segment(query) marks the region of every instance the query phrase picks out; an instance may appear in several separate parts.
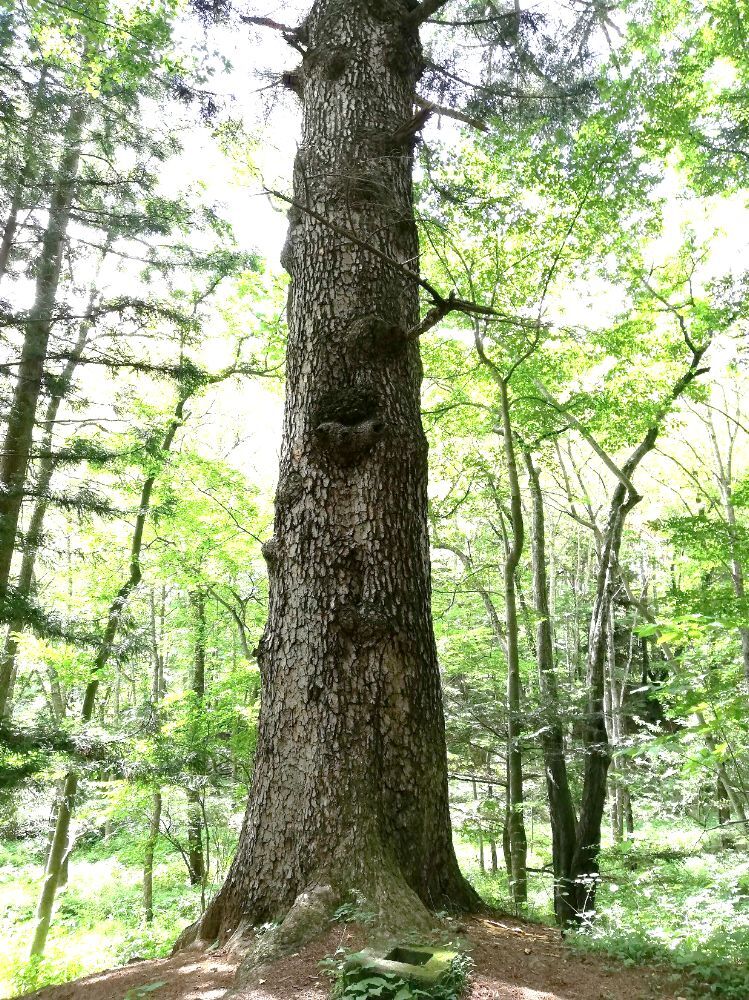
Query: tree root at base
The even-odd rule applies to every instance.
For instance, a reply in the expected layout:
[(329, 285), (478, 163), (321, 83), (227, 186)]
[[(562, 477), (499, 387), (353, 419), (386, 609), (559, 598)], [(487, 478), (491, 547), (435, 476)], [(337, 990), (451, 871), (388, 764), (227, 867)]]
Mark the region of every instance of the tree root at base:
[[(332, 927), (337, 909), (347, 902), (353, 908), (352, 919), (365, 927), (369, 946), (376, 948), (387, 948), (397, 941), (418, 939), (426, 942), (442, 931), (440, 920), (431, 913), (417, 895), (398, 874), (383, 866), (360, 887), (343, 889), (322, 878), (299, 894), (280, 922), (274, 926), (253, 926), (250, 916), (240, 924), (222, 946), (229, 951), (242, 956), (236, 974), (235, 989), (241, 990), (259, 970), (295, 953), (317, 938), (323, 937)], [(209, 942), (200, 940), (201, 927), (199, 922), (186, 929), (175, 944), (174, 952), (190, 947), (209, 946)], [(229, 993), (225, 1000), (239, 994)]]

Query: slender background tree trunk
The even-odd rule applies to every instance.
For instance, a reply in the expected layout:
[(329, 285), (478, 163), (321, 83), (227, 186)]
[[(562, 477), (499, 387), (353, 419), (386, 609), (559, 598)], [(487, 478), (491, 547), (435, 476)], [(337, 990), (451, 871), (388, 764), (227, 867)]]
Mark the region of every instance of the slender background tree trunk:
[(201, 782), (205, 769), (205, 755), (200, 744), (202, 737), (201, 717), (205, 692), (206, 624), (205, 594), (202, 589), (198, 588), (190, 593), (190, 605), (193, 613), (194, 647), (193, 666), (190, 681), (190, 688), (194, 696), (193, 710), (197, 714), (196, 743), (193, 747), (194, 761), (194, 773), (191, 786), (187, 789), (188, 813), (188, 855), (190, 871), (190, 880), (193, 885), (202, 885), (206, 875), (206, 870), (203, 847), (203, 823)]
[(536, 616), (536, 646), (540, 685), (546, 716), (544, 729), (541, 736), (552, 832), (552, 858), (554, 874), (554, 911), (558, 924), (565, 925), (573, 915), (569, 899), (570, 875), (576, 842), (576, 817), (566, 764), (563, 728), (559, 713), (559, 695), (556, 681), (547, 572), (545, 521), (539, 473), (529, 452), (525, 452), (525, 462), (528, 470), (532, 512), (531, 551), (534, 601)]
[(37, 403), (41, 390), (68, 226), (79, 166), (83, 131), (86, 115), (85, 102), (76, 100), (72, 106), (64, 132), (63, 150), (52, 193), (48, 221), (36, 270), (35, 300), (25, 327), (24, 339), (11, 408), (8, 418), (0, 463), (0, 615), (6, 612), (5, 605), (35, 423)]
[[(90, 321), (85, 321), (82, 325), (76, 342), (61, 377), (56, 382), (56, 389), (50, 396), (45, 413), (44, 432), (41, 442), (35, 485), (36, 496), (24, 539), (21, 565), (16, 589), (19, 598), (25, 601), (32, 595), (34, 570), (38, 550), (42, 540), (42, 531), (49, 503), (49, 488), (57, 462), (53, 451), (55, 422), (62, 401), (70, 386), (74, 373), (83, 353), (90, 331)], [(12, 695), (16, 672), (16, 661), (19, 645), (17, 636), (26, 624), (24, 617), (18, 613), (10, 623), (0, 665), (0, 718), (9, 716), (12, 703)]]
[(0, 239), (0, 281), (5, 277), (11, 255), (18, 224), (18, 216), (24, 205), (25, 199), (28, 195), (27, 187), (35, 174), (38, 161), (39, 120), (42, 114), (47, 95), (47, 80), (49, 68), (44, 64), (41, 69), (27, 126), (21, 157), (22, 166), (11, 197), (7, 215), (3, 224)]
[(508, 785), (507, 794), (511, 874), (510, 885), (512, 898), (516, 905), (524, 905), (527, 901), (527, 844), (523, 808), (523, 769), (520, 739), (522, 728), (520, 663), (516, 576), (524, 544), (524, 524), (514, 436), (511, 420), (507, 380), (498, 378), (503, 433), (502, 437), (510, 492), (510, 531), (506, 543), (506, 553), (504, 569), (505, 617), (506, 629), (508, 730)]

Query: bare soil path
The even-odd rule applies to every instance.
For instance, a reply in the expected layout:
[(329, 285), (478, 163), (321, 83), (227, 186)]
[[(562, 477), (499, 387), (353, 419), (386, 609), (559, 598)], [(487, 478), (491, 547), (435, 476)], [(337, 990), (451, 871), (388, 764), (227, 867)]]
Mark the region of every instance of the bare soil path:
[[(507, 918), (497, 919), (478, 917), (465, 922), (461, 936), (476, 965), (467, 1000), (656, 1000), (679, 1000), (678, 995), (666, 986), (666, 972), (652, 967), (626, 967), (615, 961), (572, 951), (552, 929)], [(202, 953), (189, 952), (170, 959), (137, 962), (26, 996), (24, 1000), (179, 1000), (326, 1000), (330, 982), (317, 966), (320, 960), (340, 947), (357, 948), (362, 942), (359, 930), (338, 925), (323, 939), (313, 942), (297, 954), (257, 971), (241, 989), (232, 991), (237, 960), (222, 952)]]

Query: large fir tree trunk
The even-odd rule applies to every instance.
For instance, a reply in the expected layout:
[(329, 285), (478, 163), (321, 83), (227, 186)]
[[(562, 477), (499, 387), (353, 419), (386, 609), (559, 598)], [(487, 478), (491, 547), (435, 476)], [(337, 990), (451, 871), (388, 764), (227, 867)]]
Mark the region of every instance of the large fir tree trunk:
[(471, 907), (478, 900), (460, 875), (452, 846), (440, 681), (430, 613), (430, 565), (426, 516), (427, 446), (420, 419), (421, 366), (417, 344), (408, 334), (419, 323), (417, 285), (398, 264), (416, 271), (418, 250), (411, 187), (415, 84), (423, 67), (416, 22), (400, 0), (317, 0), (299, 36), (307, 52), (295, 81), (304, 106), (303, 133), (295, 167), (290, 229), (282, 260), (291, 277), (284, 433), (273, 539), (264, 546), (271, 584), (269, 618), (257, 653), (263, 681), (263, 700), (253, 783), (238, 851), (223, 888), (191, 935), (209, 939), (236, 929), (240, 922), (260, 922), (283, 915), (304, 891), (318, 888), (330, 903), (356, 888), (385, 919), (417, 920), (424, 907)]

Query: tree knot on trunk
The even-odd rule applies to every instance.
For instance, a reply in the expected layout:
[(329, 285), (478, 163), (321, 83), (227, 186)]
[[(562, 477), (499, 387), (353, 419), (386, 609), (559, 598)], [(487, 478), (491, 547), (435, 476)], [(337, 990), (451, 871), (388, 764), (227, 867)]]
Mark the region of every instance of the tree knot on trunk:
[(342, 633), (350, 637), (358, 645), (369, 645), (379, 640), (388, 630), (388, 617), (380, 608), (369, 602), (362, 602), (358, 604), (350, 603), (341, 604), (336, 611), (336, 621)]
[(275, 567), (280, 559), (281, 549), (280, 543), (276, 537), (273, 536), (262, 544), (261, 549), (262, 554), (269, 568)]
[(341, 77), (354, 58), (355, 52), (351, 49), (341, 46), (323, 44), (310, 51), (304, 59), (304, 73), (309, 76), (315, 73), (325, 80), (333, 82)]
[(396, 153), (402, 150), (413, 150), (420, 132), (433, 112), (429, 107), (418, 109), (412, 117), (406, 121), (401, 122), (391, 133), (381, 137), (380, 142), (382, 151), (386, 153)]
[(373, 361), (394, 359), (402, 353), (407, 342), (406, 333), (402, 327), (378, 315), (368, 315), (354, 321), (348, 331), (347, 339), (351, 352), (360, 359)]
[(586, 754), (604, 759), (610, 762), (611, 756), (610, 746), (608, 740), (604, 735), (601, 739), (600, 734), (597, 742), (589, 742), (586, 748)]
[(335, 462), (345, 465), (351, 464), (368, 453), (385, 434), (386, 424), (378, 413), (378, 397), (370, 391), (354, 386), (346, 386), (323, 394), (314, 410), (312, 421), (317, 442)]
[(292, 92), (301, 99), (303, 97), (304, 81), (304, 75), (301, 65), (290, 70), (283, 72), (281, 76), (281, 82), (284, 87)]
[[(338, 184), (339, 196), (349, 208), (360, 209), (374, 206), (380, 210), (398, 210), (391, 182), (381, 164), (374, 160), (369, 160), (364, 164), (352, 160), (343, 168)], [(385, 143), (382, 150), (387, 151)]]
[(365, 6), (369, 14), (377, 20), (384, 22), (393, 22), (398, 23), (403, 21), (406, 15), (416, 9), (418, 5), (418, 0), (370, 0)]
[[(287, 214), (289, 229), (280, 256), (281, 265), (288, 273), (292, 274), (295, 252), (303, 221), (303, 210), (296, 204), (291, 206)], [(304, 162), (305, 154), (300, 146), (295, 161), (295, 172), (302, 178), (304, 173)]]
[(299, 228), (299, 224), (291, 221), (284, 244), (282, 248), (279, 260), (283, 268), (292, 276), (293, 273), (295, 242), (295, 237)]
[(330, 421), (317, 425), (315, 432), (319, 443), (338, 464), (350, 465), (370, 452), (374, 446), (384, 435), (386, 428), (385, 422), (377, 417), (352, 426)]
[(261, 664), (267, 659), (268, 651), (268, 643), (264, 634), (258, 642), (257, 646), (251, 651), (251, 655)]
[(292, 469), (280, 478), (275, 497), (275, 504), (277, 508), (288, 510), (294, 507), (297, 502), (304, 496), (304, 482), (302, 477), (299, 473)]
[(386, 29), (387, 37), (386, 66), (393, 72), (404, 78), (415, 82), (422, 74), (425, 68), (424, 58), (418, 33), (410, 30), (404, 31), (403, 22)]

